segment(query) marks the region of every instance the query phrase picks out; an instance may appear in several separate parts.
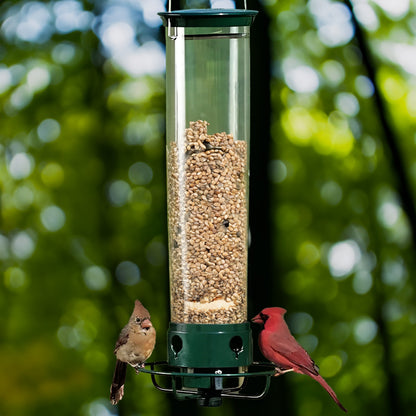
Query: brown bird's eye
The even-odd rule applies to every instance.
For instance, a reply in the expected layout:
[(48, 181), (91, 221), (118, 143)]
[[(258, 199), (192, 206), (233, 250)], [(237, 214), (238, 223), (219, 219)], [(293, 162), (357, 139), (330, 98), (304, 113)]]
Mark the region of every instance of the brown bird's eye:
[(141, 318), (136, 318), (136, 323), (141, 323)]

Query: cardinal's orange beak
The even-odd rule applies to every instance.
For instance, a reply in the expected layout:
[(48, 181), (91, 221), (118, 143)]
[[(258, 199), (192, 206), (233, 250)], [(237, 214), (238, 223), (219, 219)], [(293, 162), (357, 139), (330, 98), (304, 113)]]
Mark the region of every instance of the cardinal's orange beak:
[(261, 317), (259, 313), (258, 315), (257, 315), (251, 319), (251, 322), (259, 324), (264, 324), (264, 320)]
[(152, 327), (152, 323), (151, 323), (150, 319), (147, 318), (142, 321), (141, 326), (144, 329), (150, 329), (148, 328)]

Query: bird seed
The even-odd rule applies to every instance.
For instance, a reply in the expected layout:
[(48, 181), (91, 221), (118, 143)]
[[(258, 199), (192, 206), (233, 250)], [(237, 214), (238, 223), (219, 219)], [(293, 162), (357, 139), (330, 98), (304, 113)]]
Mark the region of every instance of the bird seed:
[(246, 142), (234, 139), (232, 135), (223, 132), (210, 135), (207, 132), (208, 121), (200, 121), (190, 122), (190, 127), (186, 129), (184, 142), (170, 142), (167, 151), (168, 187), (168, 217), (170, 265), (171, 321), (178, 323), (219, 323), (223, 324), (244, 322), (246, 318), (247, 302), (247, 232), (248, 228), (247, 207), (248, 156)]

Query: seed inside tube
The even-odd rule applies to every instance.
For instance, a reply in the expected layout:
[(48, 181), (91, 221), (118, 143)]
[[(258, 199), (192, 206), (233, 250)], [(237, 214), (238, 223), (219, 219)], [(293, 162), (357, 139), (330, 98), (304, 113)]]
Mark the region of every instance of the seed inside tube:
[(171, 322), (198, 323), (240, 323), (246, 321), (247, 226), (247, 196), (246, 192), (247, 164), (247, 142), (234, 139), (232, 135), (224, 133), (207, 134), (208, 122), (199, 120), (191, 123), (184, 135), (185, 143), (181, 146), (174, 142), (170, 142), (167, 152), (168, 178), (168, 211), (170, 254)]

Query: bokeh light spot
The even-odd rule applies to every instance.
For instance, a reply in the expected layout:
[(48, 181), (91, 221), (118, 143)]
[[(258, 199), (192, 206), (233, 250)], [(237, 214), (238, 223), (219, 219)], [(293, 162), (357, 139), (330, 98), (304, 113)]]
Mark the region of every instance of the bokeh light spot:
[(124, 140), (126, 144), (131, 145), (143, 145), (154, 137), (157, 130), (157, 123), (152, 117), (148, 117), (144, 120), (138, 120), (130, 121), (127, 125), (124, 130)]
[(369, 292), (373, 285), (373, 281), (371, 273), (370, 273), (366, 271), (360, 271), (355, 274), (353, 281), (353, 288), (356, 293), (361, 295), (365, 294)]
[(381, 224), (387, 227), (393, 227), (398, 220), (400, 215), (401, 209), (396, 203), (387, 201), (387, 202), (382, 203), (377, 212), (377, 217)]
[(269, 176), (272, 182), (277, 183), (281, 183), (286, 179), (287, 175), (287, 167), (285, 163), (281, 160), (271, 160), (269, 164)]
[(349, 116), (356, 116), (360, 110), (360, 106), (358, 100), (353, 94), (345, 92), (341, 92), (336, 95), (335, 100), (335, 105), (337, 109), (341, 111), (345, 114)]
[(43, 183), (47, 186), (51, 188), (55, 188), (59, 187), (62, 183), (64, 179), (64, 171), (61, 165), (54, 162), (50, 162), (44, 167), (41, 172), (41, 178)]
[(322, 72), (330, 85), (336, 86), (343, 82), (345, 78), (345, 71), (344, 67), (340, 62), (333, 60), (326, 60), (322, 66)]
[[(146, 24), (152, 27), (156, 27), (160, 25), (160, 18), (157, 13), (165, 8), (166, 3), (162, 0), (152, 0), (151, 2), (147, 0), (139, 0), (143, 13), (143, 17)], [(211, 0), (211, 8), (235, 8), (235, 4), (233, 5), (233, 0), (216, 0), (217, 2), (218, 6), (214, 4), (215, 0)]]
[(353, 332), (356, 343), (360, 345), (364, 345), (370, 343), (375, 337), (377, 335), (378, 327), (374, 320), (368, 317), (362, 317), (356, 321)]
[(51, 142), (57, 139), (59, 136), (61, 132), (61, 128), (59, 122), (53, 119), (49, 118), (44, 120), (39, 124), (39, 125), (37, 129), (37, 133), (41, 141), (46, 142), (46, 143)]
[(75, 348), (79, 345), (81, 340), (78, 332), (74, 327), (66, 325), (63, 325), (58, 329), (57, 334), (58, 338), (62, 345), (66, 348)]
[(354, 269), (357, 264), (361, 258), (361, 251), (358, 245), (355, 241), (351, 240), (347, 240), (334, 244), (330, 249), (328, 255), (328, 262), (330, 271), (332, 276), (337, 280), (341, 280), (348, 276)]
[(374, 31), (378, 29), (380, 23), (377, 15), (374, 9), (366, 2), (362, 1), (358, 3), (354, 2), (354, 12), (358, 20), (366, 29), (370, 31)]
[(10, 71), (7, 67), (0, 66), (0, 94), (1, 94), (5, 92), (9, 89), (12, 84), (12, 76)]
[(28, 232), (24, 231), (20, 231), (12, 237), (11, 242), (11, 251), (17, 258), (25, 260), (31, 257), (35, 249), (35, 243), (33, 239)]
[(52, 53), (52, 57), (55, 62), (61, 64), (70, 64), (74, 59), (76, 55), (77, 51), (76, 47), (74, 44), (67, 42), (63, 42), (58, 44), (53, 48)]
[(107, 269), (95, 265), (86, 268), (83, 272), (83, 276), (84, 282), (88, 288), (94, 291), (99, 291), (104, 289), (108, 287), (110, 280), (110, 275)]
[(342, 366), (342, 359), (337, 355), (329, 355), (319, 362), (320, 374), (324, 377), (332, 377), (334, 376), (341, 370)]
[(128, 200), (131, 188), (129, 184), (122, 180), (116, 180), (109, 185), (108, 192), (108, 198), (112, 205), (120, 207), (124, 205)]
[(61, 33), (69, 33), (76, 30), (81, 30), (79, 31), (87, 30), (90, 26), (93, 19), (92, 13), (83, 10), (81, 2), (73, 0), (61, 0), (56, 2), (53, 7), (55, 15), (56, 15), (55, 24), (56, 29)]
[(303, 241), (300, 246), (297, 253), (297, 259), (298, 263), (304, 267), (309, 268), (313, 267), (317, 263), (319, 262), (320, 258), (320, 251), (318, 247), (313, 243), (308, 241)]
[(25, 288), (28, 284), (28, 279), (26, 274), (21, 268), (15, 267), (9, 267), (4, 273), (4, 282), (6, 287), (13, 291), (19, 291)]
[(291, 331), (295, 334), (305, 334), (310, 331), (313, 325), (313, 319), (311, 315), (305, 312), (298, 312), (294, 313), (290, 313), (288, 316), (288, 321)]
[(409, 11), (410, 5), (410, 0), (371, 0), (375, 3), (380, 6), (389, 17), (395, 20), (399, 20), (406, 16)]
[(33, 95), (33, 94), (28, 85), (24, 84), (15, 89), (10, 98), (10, 103), (14, 109), (19, 110), (21, 110), (27, 106), (32, 101)]
[(137, 162), (130, 166), (128, 173), (131, 182), (137, 185), (144, 185), (148, 184), (152, 181), (153, 175), (153, 171), (149, 165), (143, 162)]
[(367, 98), (371, 97), (374, 93), (374, 86), (372, 82), (368, 77), (361, 75), (360, 75), (356, 77), (354, 82), (355, 88), (358, 94), (359, 95), (363, 98)]
[(283, 118), (282, 120), (283, 126), (290, 140), (295, 144), (304, 146), (309, 144), (316, 130), (316, 126), (314, 118), (311, 115), (305, 108), (299, 107), (294, 107), (283, 113)]
[(371, 157), (375, 155), (377, 148), (377, 144), (375, 140), (371, 136), (365, 135), (367, 136), (363, 137), (362, 144), (362, 151), (363, 155), (367, 157)]
[(66, 221), (66, 216), (63, 210), (57, 206), (52, 206), (44, 208), (41, 212), (40, 217), (43, 225), (48, 231), (55, 232), (61, 229), (64, 225)]
[(128, 53), (118, 54), (115, 55), (116, 63), (126, 72), (133, 77), (139, 77), (148, 74), (161, 74), (165, 69), (165, 52), (160, 43), (155, 41), (149, 41), (138, 47), (131, 48)]
[(40, 91), (44, 89), (49, 85), (51, 78), (50, 74), (47, 68), (38, 66), (30, 70), (27, 75), (27, 84), (31, 92), (35, 92)]
[(308, 6), (315, 19), (316, 24), (318, 28), (318, 35), (321, 41), (328, 47), (334, 47), (344, 45), (350, 41), (354, 34), (354, 30), (351, 21), (351, 15), (347, 7), (343, 4), (326, 0), (309, 0)]
[(32, 189), (25, 185), (24, 185), (17, 187), (13, 194), (13, 201), (14, 205), (18, 210), (23, 211), (27, 209), (31, 206), (33, 202), (35, 197), (33, 192)]
[(139, 267), (134, 263), (130, 261), (123, 261), (117, 266), (116, 271), (116, 277), (121, 283), (125, 285), (130, 286), (137, 284), (140, 280), (141, 275)]
[(20, 64), (17, 64), (10, 66), (9, 70), (11, 74), (12, 78), (12, 85), (18, 85), (23, 79), (26, 75), (26, 69), (24, 65)]
[[(383, 76), (381, 86), (387, 100), (394, 103), (398, 103), (401, 99), (405, 97), (408, 88), (403, 80), (397, 76), (389, 75), (384, 77)], [(416, 49), (411, 50), (407, 51), (403, 50), (400, 56), (398, 51), (401, 49), (399, 44), (393, 44), (385, 45), (387, 51), (390, 50), (392, 51), (391, 60), (395, 62), (400, 61), (400, 57), (407, 57), (406, 59), (410, 60), (415, 75), (416, 75), (416, 71), (415, 67), (416, 63), (416, 56), (415, 58)], [(404, 67), (404, 62), (401, 62)]]
[[(291, 32), (296, 30), (298, 29), (300, 25), (299, 18), (296, 13), (295, 13), (290, 10), (284, 10), (279, 13), (277, 17), (278, 21), (278, 27), (287, 32)], [(268, 0), (269, 3), (272, 0)]]
[(124, 50), (130, 46), (134, 41), (135, 33), (134, 35), (134, 30), (130, 23), (123, 21), (117, 21), (112, 23), (105, 28), (102, 34), (101, 39), (105, 47), (110, 50), (117, 51), (120, 53), (120, 50)]
[(342, 199), (343, 193), (341, 186), (336, 182), (334, 181), (328, 181), (322, 185), (320, 192), (322, 199), (330, 205), (335, 206), (339, 204)]
[(311, 67), (304, 65), (300, 65), (292, 68), (284, 69), (285, 80), (287, 85), (295, 92), (304, 93), (311, 93), (315, 91), (319, 88), (319, 79), (317, 74), (315, 70)]
[(383, 283), (389, 286), (395, 286), (400, 287), (405, 281), (407, 276), (407, 272), (402, 260), (386, 260), (382, 266), (382, 275), (381, 273)]
[(10, 175), (15, 179), (23, 179), (28, 177), (32, 173), (34, 166), (33, 157), (27, 153), (22, 152), (14, 155), (11, 159), (9, 163), (8, 168)]
[(42, 43), (48, 40), (52, 34), (53, 30), (51, 23), (52, 21), (52, 16), (46, 4), (38, 1), (31, 1), (23, 4), (19, 9), (17, 13), (11, 15), (5, 22), (5, 26), (4, 28), (6, 36), (10, 39), (16, 36), (24, 41)]

